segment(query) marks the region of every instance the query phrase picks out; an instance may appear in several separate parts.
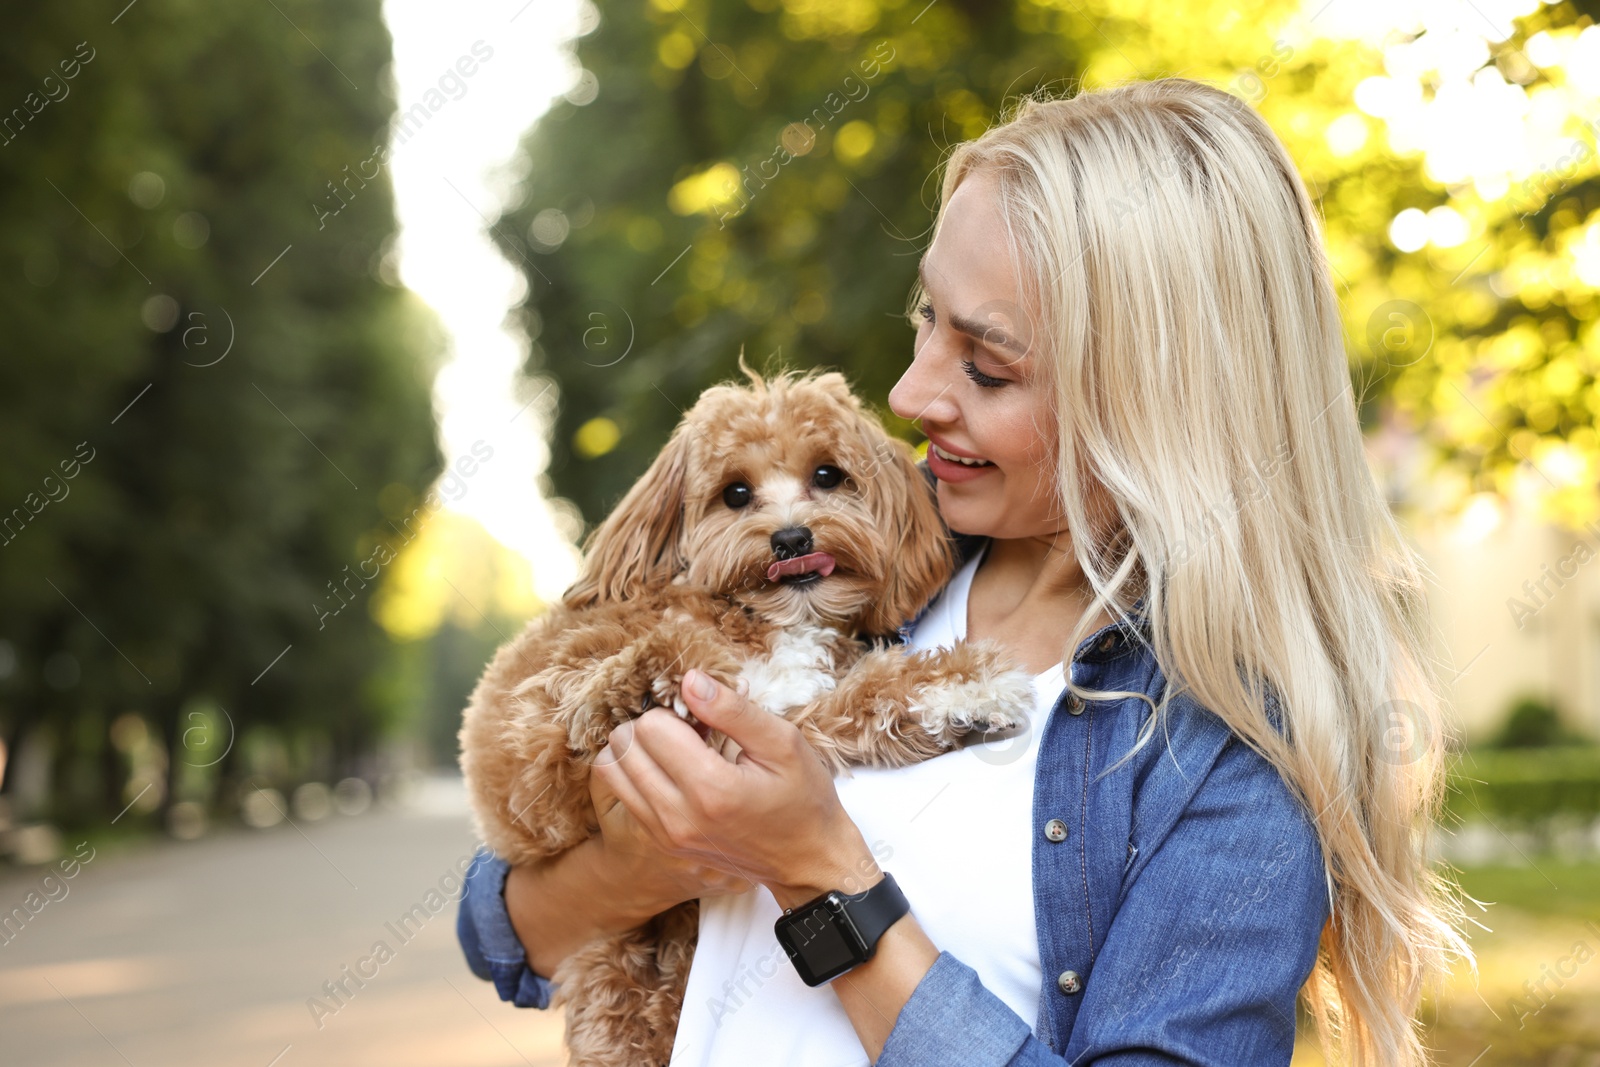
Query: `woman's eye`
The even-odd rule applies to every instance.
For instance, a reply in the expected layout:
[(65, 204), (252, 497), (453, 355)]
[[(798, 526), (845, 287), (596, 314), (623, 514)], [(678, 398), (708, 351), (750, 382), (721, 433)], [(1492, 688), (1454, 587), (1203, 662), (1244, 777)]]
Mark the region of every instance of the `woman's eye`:
[(1007, 384), (1008, 380), (991, 376), (986, 374), (977, 368), (974, 362), (970, 360), (964, 360), (961, 365), (969, 378), (982, 388), (995, 388)]
[(734, 482), (725, 487), (721, 497), (728, 508), (735, 509), (743, 508), (752, 502), (753, 496), (752, 489), (744, 482)]
[(845, 476), (843, 471), (836, 466), (828, 465), (822, 465), (816, 468), (813, 477), (813, 486), (822, 489), (833, 489), (841, 483)]
[(916, 308), (916, 314), (925, 321), (931, 323), (935, 321), (934, 310), (930, 302), (925, 301)]

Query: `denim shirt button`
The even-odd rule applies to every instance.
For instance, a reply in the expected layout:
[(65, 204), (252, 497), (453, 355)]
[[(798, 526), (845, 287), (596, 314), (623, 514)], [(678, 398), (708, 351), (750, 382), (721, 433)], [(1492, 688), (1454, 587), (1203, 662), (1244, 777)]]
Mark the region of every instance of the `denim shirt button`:
[(1058, 818), (1050, 819), (1045, 825), (1044, 832), (1047, 839), (1054, 843), (1058, 843), (1066, 839), (1068, 835), (1068, 828), (1065, 822)]
[(1075, 694), (1069, 696), (1067, 708), (1069, 714), (1075, 716), (1081, 715), (1085, 709), (1084, 701)]
[(1066, 970), (1058, 977), (1057, 984), (1059, 990), (1066, 995), (1074, 995), (1080, 992), (1082, 988), (1082, 982), (1078, 973), (1072, 970)]

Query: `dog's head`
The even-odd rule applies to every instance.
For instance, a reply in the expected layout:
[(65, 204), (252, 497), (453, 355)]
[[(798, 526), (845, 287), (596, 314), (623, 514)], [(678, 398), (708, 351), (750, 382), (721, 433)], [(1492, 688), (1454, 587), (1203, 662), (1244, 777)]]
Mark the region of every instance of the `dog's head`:
[(767, 380), (744, 367), (749, 385), (722, 384), (708, 389), (679, 423), (662, 453), (587, 541), (583, 574), (564, 597), (568, 606), (631, 598), (649, 584), (680, 580), (732, 596), (777, 626), (821, 621), (869, 634), (889, 634), (915, 614), (949, 580), (955, 562), (934, 498), (908, 444), (888, 435), (837, 373), (784, 374)]

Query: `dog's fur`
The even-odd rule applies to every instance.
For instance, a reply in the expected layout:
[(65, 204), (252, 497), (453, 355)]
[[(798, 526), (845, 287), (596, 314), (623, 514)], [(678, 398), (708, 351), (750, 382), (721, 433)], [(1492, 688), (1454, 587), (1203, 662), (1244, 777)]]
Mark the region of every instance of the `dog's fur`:
[[(746, 683), (751, 700), (795, 723), (837, 775), (848, 765), (906, 766), (948, 750), (968, 731), (1005, 729), (1024, 720), (1034, 704), (1031, 678), (1008, 664), (994, 645), (976, 643), (916, 653), (870, 639), (894, 633), (948, 582), (955, 564), (950, 542), (910, 447), (886, 434), (837, 373), (759, 377), (740, 363), (751, 384), (714, 386), (689, 410), (658, 458), (587, 541), (583, 573), (557, 605), (499, 651), (474, 691), (460, 732), (462, 764), (482, 838), (504, 859), (515, 865), (554, 857), (598, 832), (588, 789), (589, 767), (614, 727), (655, 703), (688, 715), (677, 691), (684, 672), (696, 667), (728, 686)], [(621, 937), (594, 943), (567, 959), (552, 977), (565, 1004), (572, 1067), (636, 1067), (668, 1063), (697, 932), (698, 901), (688, 901)], [(808, 527), (816, 550), (834, 557), (833, 573), (801, 583), (767, 578), (776, 554), (774, 532)], [(722, 495), (732, 481), (751, 487), (749, 505), (733, 509)], [(821, 464), (845, 472), (834, 489), (812, 484)], [(731, 759), (737, 745), (712, 729), (707, 742)]]

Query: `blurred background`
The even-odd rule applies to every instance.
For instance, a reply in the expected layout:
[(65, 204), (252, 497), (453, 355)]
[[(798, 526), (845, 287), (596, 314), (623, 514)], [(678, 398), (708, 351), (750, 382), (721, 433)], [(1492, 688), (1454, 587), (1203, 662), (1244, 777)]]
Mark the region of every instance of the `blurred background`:
[[(453, 933), (460, 870), (475, 844), (455, 766), (459, 710), (490, 652), (572, 580), (578, 539), (639, 473), (701, 388), (734, 372), (736, 356), (843, 368), (878, 406), (910, 357), (903, 306), (931, 220), (937, 165), (951, 145), (982, 132), (1013, 97), (1175, 73), (1215, 81), (1260, 111), (1287, 144), (1324, 216), (1372, 468), (1430, 568), (1438, 646), (1455, 694), (1452, 783), (1437, 855), (1474, 898), (1479, 965), (1426, 1002), (1429, 1037), (1443, 1064), (1600, 1066), (1600, 564), (1600, 159), (1600, 36), (1594, 3), (1506, 0), (1112, 3), (1101, 0), (509, 0), (503, 2), (70, 0), (12, 7), (0, 48), (0, 851), (0, 1030), (9, 1060), (42, 1064), (560, 1064), (558, 1019), (506, 1006), (466, 970)], [(1398, 758), (1421, 748), (1403, 708), (1391, 715)], [(1322, 1062), (1308, 1036), (1296, 1064)]]

